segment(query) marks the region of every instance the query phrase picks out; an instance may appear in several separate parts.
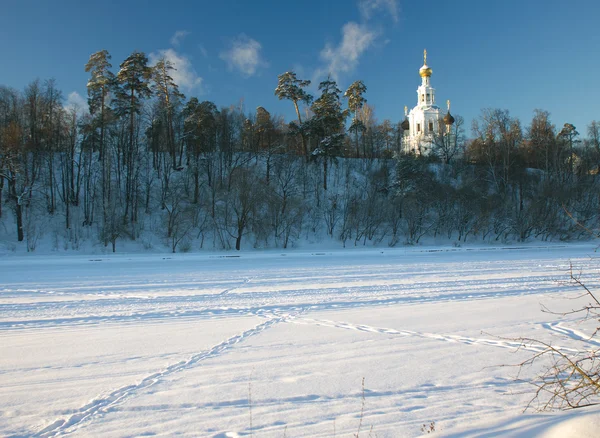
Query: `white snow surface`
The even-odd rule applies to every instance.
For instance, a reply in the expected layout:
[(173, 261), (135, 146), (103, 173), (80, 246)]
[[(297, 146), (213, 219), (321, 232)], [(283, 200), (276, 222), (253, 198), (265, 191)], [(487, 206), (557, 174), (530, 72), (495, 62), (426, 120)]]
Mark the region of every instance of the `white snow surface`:
[(0, 256), (0, 436), (50, 436), (121, 437), (143, 436), (258, 437), (411, 437), (423, 435), (433, 422), (434, 436), (463, 437), (600, 437), (600, 409), (588, 408), (561, 413), (523, 412), (535, 389), (526, 382), (528, 370), (517, 380), (517, 365), (538, 350), (518, 347), (517, 337), (531, 337), (576, 350), (592, 345), (590, 327), (579, 324), (575, 318), (540, 311), (542, 305), (559, 312), (577, 307), (580, 291), (567, 281), (571, 263), (589, 287), (598, 287), (598, 265), (592, 244), (460, 249), (379, 249), (332, 251), (258, 252), (162, 255)]

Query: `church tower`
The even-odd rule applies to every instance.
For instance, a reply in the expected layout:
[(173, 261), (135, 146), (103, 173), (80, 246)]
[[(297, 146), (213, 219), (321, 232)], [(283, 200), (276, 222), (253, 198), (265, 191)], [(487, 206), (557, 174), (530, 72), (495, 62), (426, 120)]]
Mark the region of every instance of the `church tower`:
[(413, 153), (419, 155), (428, 155), (434, 149), (436, 142), (440, 141), (440, 137), (450, 135), (450, 126), (454, 120), (449, 112), (449, 101), (448, 104), (448, 112), (445, 118), (442, 114), (442, 110), (436, 104), (435, 90), (431, 85), (432, 70), (427, 64), (427, 51), (424, 49), (424, 64), (419, 70), (419, 74), (421, 78), (421, 84), (417, 90), (417, 104), (408, 114), (405, 106), (405, 119), (401, 126), (404, 130), (403, 141), (403, 152), (408, 153)]

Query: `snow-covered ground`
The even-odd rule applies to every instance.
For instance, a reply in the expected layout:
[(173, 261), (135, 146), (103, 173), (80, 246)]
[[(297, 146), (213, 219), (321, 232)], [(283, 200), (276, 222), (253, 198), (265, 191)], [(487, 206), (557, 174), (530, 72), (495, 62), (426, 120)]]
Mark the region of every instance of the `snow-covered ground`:
[(566, 246), (433, 251), (414, 248), (282, 253), (278, 251), (181, 255), (7, 256), (0, 259), (0, 436), (174, 436), (226, 437), (245, 436), (268, 437), (410, 437), (424, 434), (423, 425), (433, 425), (437, 436), (561, 436), (598, 433), (598, 411), (579, 410), (566, 414), (522, 412), (532, 395), (532, 386), (515, 379), (517, 368), (508, 366), (530, 357), (533, 350), (517, 349), (516, 337), (523, 336), (549, 340), (566, 348), (581, 348), (586, 332), (572, 319), (542, 312), (541, 305), (561, 311), (577, 305), (571, 298), (579, 293), (568, 282), (569, 263), (582, 270), (590, 287), (598, 285), (598, 267), (592, 243)]

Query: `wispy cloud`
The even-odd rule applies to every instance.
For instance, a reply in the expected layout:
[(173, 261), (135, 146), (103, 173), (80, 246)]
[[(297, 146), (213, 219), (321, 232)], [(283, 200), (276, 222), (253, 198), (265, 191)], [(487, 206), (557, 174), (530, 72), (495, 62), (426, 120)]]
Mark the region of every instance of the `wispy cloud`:
[(398, 22), (399, 16), (399, 8), (397, 0), (359, 0), (358, 5), (361, 15), (363, 19), (367, 20), (371, 19), (374, 14), (382, 12), (387, 14), (391, 17), (394, 22)]
[(208, 52), (206, 48), (202, 44), (198, 44), (198, 49), (199, 49), (201, 53), (204, 58), (208, 58)]
[[(331, 74), (335, 80), (339, 81), (341, 74), (353, 72), (359, 64), (361, 58), (366, 51), (376, 45), (381, 46), (380, 38), (383, 32), (381, 24), (374, 23), (376, 15), (385, 14), (395, 22), (399, 20), (399, 9), (398, 0), (358, 0), (357, 5), (362, 19), (360, 23), (351, 21), (344, 24), (341, 30), (342, 38), (338, 45), (327, 43), (320, 53), (320, 57), (323, 62), (322, 66), (315, 71), (313, 78), (315, 82), (327, 74)], [(387, 39), (383, 44), (387, 44)]]
[(261, 53), (262, 45), (257, 41), (242, 34), (233, 41), (229, 49), (220, 53), (219, 57), (226, 62), (229, 70), (236, 70), (249, 77), (255, 75), (260, 68), (268, 65), (262, 57)]
[(171, 62), (176, 70), (171, 71), (171, 76), (177, 85), (184, 91), (188, 92), (195, 91), (201, 94), (205, 94), (202, 86), (203, 80), (197, 73), (188, 57), (182, 54), (178, 53), (173, 49), (168, 49), (164, 50), (160, 50), (149, 54), (149, 61), (151, 65), (155, 65), (162, 57)]
[(178, 47), (183, 39), (188, 36), (191, 32), (184, 30), (177, 30), (174, 35), (171, 37), (170, 42), (173, 46)]
[(68, 95), (67, 100), (64, 107), (67, 111), (75, 110), (78, 115), (80, 116), (88, 113), (88, 104), (86, 99), (81, 96), (78, 92), (74, 91)]
[(320, 54), (321, 58), (327, 65), (317, 71), (317, 76), (324, 74), (331, 73), (334, 78), (338, 78), (341, 73), (346, 73), (351, 72), (356, 68), (363, 53), (373, 45), (379, 33), (366, 25), (359, 24), (354, 22), (347, 22), (342, 29), (342, 39), (339, 45), (335, 46), (327, 44)]

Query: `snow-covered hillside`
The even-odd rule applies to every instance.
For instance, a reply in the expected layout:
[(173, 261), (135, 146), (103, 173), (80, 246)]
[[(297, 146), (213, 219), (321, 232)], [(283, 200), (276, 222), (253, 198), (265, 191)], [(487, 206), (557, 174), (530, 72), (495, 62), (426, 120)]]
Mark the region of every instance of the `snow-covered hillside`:
[(0, 436), (160, 436), (353, 437), (413, 437), (433, 428), (437, 436), (567, 436), (598, 423), (598, 413), (582, 410), (566, 415), (523, 411), (534, 389), (516, 378), (516, 364), (531, 356), (535, 349), (518, 349), (515, 337), (526, 336), (551, 341), (567, 348), (581, 346), (580, 333), (586, 331), (571, 319), (541, 312), (540, 304), (558, 310), (572, 308), (577, 290), (567, 283), (569, 262), (582, 269), (588, 285), (596, 285), (597, 261), (589, 257), (595, 248), (590, 244), (510, 249), (425, 251), (416, 249), (357, 250), (283, 253), (279, 252), (220, 254), (0, 257)]

